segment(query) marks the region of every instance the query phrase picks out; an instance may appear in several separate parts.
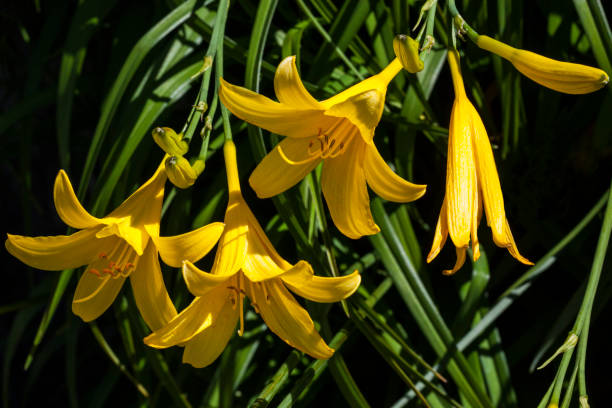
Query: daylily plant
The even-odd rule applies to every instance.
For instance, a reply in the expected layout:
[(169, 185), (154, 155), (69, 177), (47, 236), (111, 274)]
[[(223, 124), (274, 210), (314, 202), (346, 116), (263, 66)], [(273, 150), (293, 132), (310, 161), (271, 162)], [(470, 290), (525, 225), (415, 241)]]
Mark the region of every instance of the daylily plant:
[(477, 229), (482, 215), (483, 203), (488, 226), (492, 229), (493, 240), (497, 246), (507, 248), (511, 255), (524, 264), (533, 264), (519, 253), (506, 218), (502, 193), (491, 146), (483, 123), (477, 111), (467, 97), (462, 79), (459, 62), (459, 56), (456, 50), (450, 50), (447, 55), (453, 81), (455, 97), (450, 120), (449, 132), (446, 183), (446, 191), (435, 232), (434, 239), (427, 261), (431, 262), (439, 253), (449, 234), (456, 248), (457, 258), (455, 266), (450, 270), (444, 270), (445, 275), (455, 273), (463, 264), (466, 258), (466, 251), (471, 237), (474, 262), (480, 257)]
[[(223, 231), (223, 223), (214, 223), (189, 233), (173, 237), (159, 237), (160, 219), (166, 176), (163, 160), (152, 177), (138, 189), (115, 210), (103, 218), (97, 218), (89, 214), (79, 202), (66, 173), (61, 169), (56, 178), (54, 188), (54, 203), (59, 216), (67, 225), (81, 230), (70, 235), (31, 237), (8, 234), (5, 246), (11, 254), (29, 266), (44, 270), (62, 270), (88, 265), (78, 283), (72, 303), (73, 312), (87, 322), (98, 318), (114, 301), (126, 278), (130, 278), (136, 304), (144, 320), (152, 330), (162, 327), (177, 314), (174, 306), (168, 295), (163, 279), (158, 258), (158, 250), (169, 263), (180, 263), (184, 259), (191, 259), (193, 252), (178, 254), (177, 248), (182, 248), (186, 242), (191, 249), (200, 255), (209, 251), (213, 247)], [(151, 240), (152, 235), (156, 238), (155, 242)]]
[[(261, 315), (268, 327), (288, 344), (316, 358), (329, 358), (333, 353), (317, 331), (308, 313), (294, 298), (288, 289), (303, 297), (318, 302), (334, 302), (347, 298), (357, 289), (360, 283), (360, 274), (356, 271), (346, 276), (329, 278), (315, 276), (310, 265), (303, 260), (292, 266), (277, 253), (241, 195), (234, 142), (226, 141), (224, 148), (229, 194), (229, 200), (225, 218), (226, 227), (220, 239), (215, 259), (210, 274), (201, 270), (188, 260), (183, 262), (183, 275), (188, 289), (195, 297), (191, 304), (167, 324), (144, 339), (145, 343), (155, 348), (164, 348), (176, 345), (185, 345), (183, 361), (197, 367), (210, 365), (222, 352), (239, 322), (239, 336), (244, 333), (243, 310), (244, 297), (248, 297), (254, 310)], [(197, 234), (206, 239), (205, 230)]]
[(250, 177), (250, 184), (260, 198), (268, 198), (283, 192), (298, 182), (323, 161), (321, 181), (322, 190), (334, 223), (343, 234), (353, 239), (378, 233), (379, 229), (371, 216), (367, 186), (384, 199), (396, 202), (408, 202), (416, 200), (425, 193), (426, 186), (409, 183), (393, 172), (382, 158), (373, 142), (374, 132), (383, 112), (385, 97), (388, 84), (403, 67), (397, 57), (381, 72), (324, 101), (318, 101), (311, 96), (302, 83), (295, 64), (295, 56), (284, 58), (277, 68), (274, 81), (275, 92), (279, 102), (275, 101), (244, 88), (230, 84), (222, 79), (219, 94), (224, 105), (236, 116), (257, 126), (286, 137), (260, 162)]

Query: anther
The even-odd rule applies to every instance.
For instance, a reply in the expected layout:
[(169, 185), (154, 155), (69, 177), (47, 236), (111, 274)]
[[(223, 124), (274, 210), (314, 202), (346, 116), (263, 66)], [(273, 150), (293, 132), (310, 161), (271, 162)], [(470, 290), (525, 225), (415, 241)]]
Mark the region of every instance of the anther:
[(107, 254), (103, 252), (102, 252), (97, 256), (101, 259), (105, 259), (107, 258)]
[(92, 268), (87, 271), (99, 277), (103, 277), (102, 276), (98, 270), (93, 268)]

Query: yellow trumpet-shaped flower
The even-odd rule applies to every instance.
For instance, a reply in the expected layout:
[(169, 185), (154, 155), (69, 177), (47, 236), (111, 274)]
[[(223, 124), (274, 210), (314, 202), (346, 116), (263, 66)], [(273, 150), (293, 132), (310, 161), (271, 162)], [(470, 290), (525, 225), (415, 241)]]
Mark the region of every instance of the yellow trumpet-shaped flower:
[[(87, 322), (96, 319), (111, 305), (127, 277), (129, 276), (137, 306), (145, 322), (153, 331), (163, 326), (177, 314), (167, 292), (159, 266), (158, 251), (169, 264), (180, 265), (182, 259), (192, 259), (194, 251), (199, 255), (210, 250), (215, 244), (223, 230), (223, 223), (214, 223), (189, 233), (173, 237), (159, 237), (160, 218), (166, 178), (163, 160), (153, 176), (138, 189), (115, 210), (105, 217), (97, 218), (89, 214), (79, 202), (66, 173), (61, 169), (57, 176), (54, 187), (54, 202), (59, 216), (67, 225), (81, 230), (68, 236), (30, 237), (9, 234), (5, 244), (8, 252), (29, 266), (44, 270), (60, 270), (88, 265), (77, 285), (72, 304), (73, 312)], [(184, 247), (187, 243), (193, 248), (192, 252), (178, 255), (178, 248)], [(148, 238), (155, 237), (155, 243)]]
[(180, 344), (185, 346), (183, 361), (197, 367), (209, 365), (221, 354), (240, 320), (239, 336), (244, 332), (243, 315), (243, 302), (246, 295), (254, 310), (261, 315), (268, 327), (288, 344), (316, 358), (329, 358), (333, 353), (318, 333), (308, 313), (294, 298), (288, 289), (301, 296), (317, 302), (335, 302), (350, 296), (360, 285), (360, 276), (357, 271), (347, 276), (332, 278), (316, 277), (310, 265), (303, 260), (292, 266), (277, 253), (241, 195), (234, 143), (228, 140), (224, 147), (229, 193), (229, 200), (225, 217), (226, 229), (221, 237), (211, 273), (203, 272), (188, 261), (183, 262), (183, 276), (189, 290), (195, 297), (191, 304), (167, 324), (144, 339), (145, 343), (158, 349)]
[(309, 94), (302, 83), (295, 64), (295, 57), (287, 57), (278, 66), (273, 83), (279, 103), (249, 90), (221, 81), (219, 96), (226, 107), (239, 118), (285, 137), (259, 164), (250, 177), (249, 181), (259, 198), (268, 198), (283, 192), (294, 185), (323, 161), (321, 184), (324, 196), (335, 224), (342, 233), (353, 239), (379, 232), (370, 212), (367, 184), (380, 196), (390, 201), (405, 202), (416, 200), (424, 194), (426, 186), (409, 183), (393, 172), (382, 158), (373, 142), (374, 132), (383, 112), (387, 85), (403, 67), (397, 57), (381, 72), (324, 101), (318, 101)]
[(519, 72), (541, 85), (559, 92), (571, 94), (584, 94), (593, 92), (605, 86), (609, 81), (608, 74), (600, 69), (584, 65), (554, 60), (526, 50), (517, 49), (485, 35), (478, 35), (475, 43), (481, 48), (496, 54), (511, 62)]
[(454, 273), (465, 263), (466, 251), (471, 237), (474, 261), (480, 256), (477, 230), (484, 206), (487, 222), (492, 231), (493, 240), (497, 246), (507, 248), (511, 255), (524, 264), (533, 264), (519, 253), (506, 218), (501, 188), (491, 147), (485, 128), (478, 113), (466, 95), (460, 69), (458, 53), (454, 50), (448, 52), (448, 60), (452, 76), (455, 93), (455, 98), (450, 119), (445, 196), (440, 213), (431, 250), (427, 258), (429, 263), (437, 256), (449, 235), (456, 247), (457, 261), (452, 270), (444, 270), (445, 275)]

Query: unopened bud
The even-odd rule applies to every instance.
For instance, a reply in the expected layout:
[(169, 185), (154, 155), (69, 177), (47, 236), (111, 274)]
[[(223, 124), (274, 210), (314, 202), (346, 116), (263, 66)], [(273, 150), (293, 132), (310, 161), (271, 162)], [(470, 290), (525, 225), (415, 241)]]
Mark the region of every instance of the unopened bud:
[(188, 144), (183, 139), (183, 134), (177, 134), (173, 129), (166, 127), (157, 127), (152, 131), (152, 135), (155, 141), (161, 149), (168, 154), (174, 156), (183, 156), (188, 150)]
[(424, 67), (423, 61), (420, 59), (419, 52), (419, 44), (417, 41), (406, 35), (400, 34), (401, 35), (396, 35), (393, 41), (393, 48), (396, 56), (399, 60), (405, 70), (411, 73), (415, 73), (421, 71)]
[(570, 333), (570, 334), (566, 339), (564, 343), (557, 349), (553, 355), (537, 368), (539, 370), (545, 367), (551, 362), (559, 355), (564, 353), (569, 350), (574, 348), (579, 340), (578, 336), (574, 333)]
[(174, 185), (182, 189), (187, 188), (194, 184), (195, 181), (204, 169), (204, 161), (197, 159), (193, 166), (189, 162), (189, 161), (182, 156), (170, 156), (165, 162), (165, 167), (168, 178)]

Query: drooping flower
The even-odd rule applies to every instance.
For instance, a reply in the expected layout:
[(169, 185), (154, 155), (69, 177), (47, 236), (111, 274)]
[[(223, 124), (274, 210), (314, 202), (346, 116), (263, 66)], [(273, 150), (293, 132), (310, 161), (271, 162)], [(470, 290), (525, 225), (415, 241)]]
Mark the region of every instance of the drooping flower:
[(439, 253), (449, 235), (456, 248), (457, 258), (455, 266), (450, 270), (444, 270), (445, 275), (454, 273), (465, 263), (466, 251), (471, 237), (474, 261), (480, 257), (477, 229), (482, 215), (483, 204), (488, 225), (491, 229), (494, 242), (497, 246), (507, 248), (511, 255), (524, 264), (533, 264), (528, 260), (519, 254), (506, 217), (500, 183), (491, 146), (483, 123), (477, 111), (467, 97), (462, 79), (459, 62), (459, 56), (456, 49), (448, 52), (448, 60), (452, 76), (455, 93), (455, 99), (452, 110), (449, 129), (446, 186), (445, 195), (435, 232), (434, 239), (427, 261), (431, 262)]
[(426, 186), (409, 183), (393, 172), (382, 158), (373, 142), (374, 132), (383, 112), (387, 85), (403, 67), (397, 57), (381, 72), (324, 101), (318, 101), (309, 94), (302, 83), (295, 64), (295, 57), (287, 57), (277, 67), (274, 82), (277, 102), (244, 88), (221, 81), (219, 96), (226, 107), (239, 118), (277, 134), (286, 136), (259, 164), (251, 175), (249, 181), (259, 198), (272, 197), (292, 187), (323, 161), (321, 184), (324, 196), (335, 224), (343, 234), (353, 239), (378, 233), (379, 229), (371, 216), (367, 186), (384, 199), (397, 202), (408, 202), (416, 200), (424, 194)]
[(519, 72), (541, 85), (559, 92), (571, 94), (584, 94), (596, 91), (605, 86), (609, 81), (608, 74), (600, 69), (580, 64), (559, 61), (525, 50), (512, 47), (485, 35), (478, 35), (475, 43), (481, 48), (498, 55), (511, 62)]
[[(152, 330), (160, 328), (176, 315), (176, 310), (167, 293), (159, 265), (158, 250), (168, 262), (180, 265), (182, 259), (191, 259), (193, 252), (177, 255), (177, 248), (184, 247), (186, 242), (200, 255), (210, 250), (215, 244), (223, 230), (223, 223), (214, 223), (189, 233), (171, 237), (159, 237), (160, 219), (166, 176), (163, 160), (153, 176), (112, 212), (103, 218), (97, 218), (89, 214), (79, 202), (66, 173), (61, 169), (56, 178), (54, 188), (54, 203), (59, 216), (68, 226), (81, 230), (70, 235), (30, 237), (9, 234), (5, 244), (8, 252), (29, 266), (44, 270), (61, 270), (88, 265), (77, 285), (72, 304), (73, 312), (87, 322), (96, 319), (111, 305), (125, 281), (129, 276), (136, 303), (144, 320)], [(156, 243), (151, 240), (151, 236), (156, 237)]]
[(243, 313), (244, 298), (248, 297), (254, 310), (259, 313), (271, 331), (293, 347), (319, 359), (329, 358), (333, 353), (317, 331), (307, 311), (297, 302), (288, 289), (301, 296), (317, 302), (336, 302), (349, 296), (359, 287), (360, 277), (357, 271), (347, 276), (328, 278), (315, 276), (310, 265), (303, 260), (292, 266), (277, 253), (243, 198), (240, 189), (235, 147), (232, 141), (226, 141), (224, 148), (228, 182), (229, 200), (225, 218), (226, 229), (220, 239), (215, 259), (210, 273), (202, 271), (188, 261), (183, 262), (183, 276), (189, 290), (195, 297), (191, 304), (167, 324), (144, 339), (145, 343), (156, 348), (165, 348), (179, 344), (185, 346), (183, 361), (197, 367), (210, 365), (222, 352), (239, 322), (239, 336), (244, 332)]

